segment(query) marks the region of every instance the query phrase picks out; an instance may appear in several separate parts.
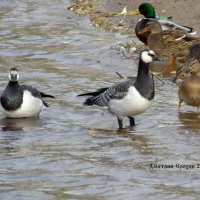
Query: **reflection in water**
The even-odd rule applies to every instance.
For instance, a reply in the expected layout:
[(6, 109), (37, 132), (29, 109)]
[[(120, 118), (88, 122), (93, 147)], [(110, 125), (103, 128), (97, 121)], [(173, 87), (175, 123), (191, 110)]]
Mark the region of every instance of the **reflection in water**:
[(39, 118), (22, 118), (16, 119), (8, 118), (4, 118), (0, 120), (0, 125), (2, 129), (2, 131), (30, 131), (36, 129), (34, 128), (42, 127), (43, 123), (41, 119)]
[(183, 125), (185, 125), (181, 128), (190, 129), (200, 129), (200, 113), (194, 112), (180, 112), (178, 116), (182, 124)]
[[(140, 134), (135, 132), (133, 128), (131, 128), (131, 130), (128, 128), (119, 129), (115, 130), (95, 129), (94, 128), (92, 129), (88, 129), (88, 132), (91, 134), (93, 134), (94, 139), (97, 134), (104, 135), (109, 135), (107, 136), (115, 135), (120, 137), (121, 138), (128, 139), (128, 141), (125, 141), (129, 144), (128, 145), (132, 146), (136, 149), (143, 152), (143, 154), (148, 154), (151, 152), (152, 154), (153, 149), (147, 145), (151, 141), (149, 141), (148, 137), (143, 136), (145, 135), (140, 135)], [(113, 144), (112, 142), (110, 145), (110, 148), (112, 148)]]
[(2, 133), (0, 136), (0, 155), (3, 157), (8, 157), (8, 158), (15, 153), (16, 155), (20, 148), (18, 145), (14, 145), (15, 142), (19, 141), (19, 142), (23, 139), (24, 135), (23, 132), (30, 132), (40, 127), (42, 127), (43, 123), (41, 119), (37, 118), (24, 118), (18, 119), (4, 118), (0, 120), (0, 125)]

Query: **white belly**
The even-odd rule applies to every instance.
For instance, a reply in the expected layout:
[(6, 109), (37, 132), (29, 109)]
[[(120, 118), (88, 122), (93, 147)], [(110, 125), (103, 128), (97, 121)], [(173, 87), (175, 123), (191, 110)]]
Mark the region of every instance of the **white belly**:
[(118, 116), (119, 118), (121, 117), (130, 116), (134, 116), (144, 112), (144, 111), (150, 107), (151, 103), (150, 101), (141, 96), (139, 92), (136, 90), (134, 86), (129, 88), (128, 93), (123, 99), (119, 100), (111, 100), (109, 104), (109, 111), (114, 114)]
[(26, 90), (25, 92), (24, 90), (23, 101), (23, 102), (20, 108), (16, 110), (11, 112), (4, 110), (4, 114), (5, 113), (7, 117), (14, 118), (32, 117), (37, 117), (41, 111), (43, 107), (43, 103), (41, 99), (37, 98), (32, 96), (30, 92)]

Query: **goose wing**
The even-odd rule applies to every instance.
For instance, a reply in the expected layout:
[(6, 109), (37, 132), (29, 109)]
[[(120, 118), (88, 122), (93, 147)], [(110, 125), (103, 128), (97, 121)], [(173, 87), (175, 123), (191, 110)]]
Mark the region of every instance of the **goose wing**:
[(31, 86), (26, 85), (21, 85), (20, 87), (22, 90), (26, 90), (30, 92), (33, 96), (41, 99), (44, 105), (44, 106), (49, 107), (49, 104), (42, 99), (43, 98), (55, 98), (54, 96), (46, 94), (42, 92), (41, 92), (35, 88)]
[(129, 87), (132, 85), (133, 85), (134, 81), (132, 80), (127, 80), (129, 81), (122, 82), (118, 84), (117, 84), (105, 89), (106, 88), (103, 88), (91, 93), (89, 93), (78, 95), (79, 96), (93, 96), (88, 98), (87, 98), (84, 103), (86, 105), (91, 105), (106, 106), (108, 105), (110, 100), (115, 99), (121, 99), (125, 96), (127, 95)]

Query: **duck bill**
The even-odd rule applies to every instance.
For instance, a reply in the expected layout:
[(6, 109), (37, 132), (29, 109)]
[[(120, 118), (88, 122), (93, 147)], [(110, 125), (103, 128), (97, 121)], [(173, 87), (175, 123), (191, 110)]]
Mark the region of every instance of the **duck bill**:
[(139, 10), (133, 10), (135, 11), (131, 11), (127, 14), (130, 15), (137, 15), (141, 14)]
[(177, 74), (176, 74), (174, 78), (173, 77), (172, 82), (178, 85), (180, 85), (180, 83), (184, 81), (187, 77), (191, 75), (191, 71), (190, 73), (184, 73), (184, 75), (182, 74), (183, 75)]
[(179, 78), (181, 77), (175, 76), (172, 80), (173, 83), (179, 86), (184, 80), (184, 79)]
[(179, 81), (177, 76), (175, 76), (172, 80), (173, 83), (177, 84)]
[(150, 32), (150, 31), (146, 26), (144, 29), (138, 32), (138, 35), (141, 35), (145, 33)]

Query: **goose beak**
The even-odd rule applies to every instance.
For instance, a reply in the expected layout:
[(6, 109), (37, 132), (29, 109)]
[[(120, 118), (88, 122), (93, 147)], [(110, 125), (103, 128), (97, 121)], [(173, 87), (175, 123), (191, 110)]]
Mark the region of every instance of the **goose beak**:
[(154, 61), (161, 61), (159, 57), (155, 56), (153, 58)]
[(18, 76), (16, 75), (11, 74), (10, 77), (10, 81), (15, 82), (18, 80)]

